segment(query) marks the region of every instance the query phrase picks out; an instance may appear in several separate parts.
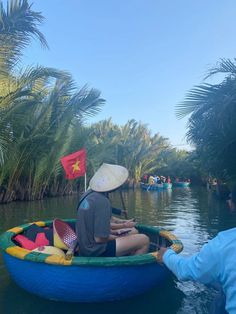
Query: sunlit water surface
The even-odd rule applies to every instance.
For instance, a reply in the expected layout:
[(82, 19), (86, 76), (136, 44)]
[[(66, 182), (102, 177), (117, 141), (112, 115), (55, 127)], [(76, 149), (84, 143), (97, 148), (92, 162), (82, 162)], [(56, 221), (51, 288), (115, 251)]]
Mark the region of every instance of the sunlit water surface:
[[(156, 313), (201, 314), (209, 312), (209, 308), (215, 292), (211, 289), (197, 283), (189, 282), (180, 282), (173, 276), (160, 287), (150, 291), (144, 295), (118, 302), (92, 304), (64, 303), (46, 300), (30, 294), (21, 289), (12, 281), (3, 264), (2, 258), (0, 255), (0, 314), (44, 314), (77, 313), (88, 314), (92, 313), (113, 314), (124, 313), (147, 314)], [(151, 225), (161, 226), (173, 232), (184, 243), (183, 255), (187, 256), (199, 250), (201, 246), (219, 232), (236, 225), (236, 215), (228, 210), (225, 203), (215, 199), (203, 188), (177, 188), (172, 190), (160, 191), (132, 191), (124, 192), (125, 203), (128, 209), (130, 217), (135, 217), (138, 222)], [(0, 206), (0, 233), (10, 228), (27, 222), (57, 218), (75, 218), (78, 197), (72, 197), (54, 198), (41, 201), (29, 202), (18, 202)], [(115, 207), (121, 206), (118, 193), (112, 198), (112, 202)]]

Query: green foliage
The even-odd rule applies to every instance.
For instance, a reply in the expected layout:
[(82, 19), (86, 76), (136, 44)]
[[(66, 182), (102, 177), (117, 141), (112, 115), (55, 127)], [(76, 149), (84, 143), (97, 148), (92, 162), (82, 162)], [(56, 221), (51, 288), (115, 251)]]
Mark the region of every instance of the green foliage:
[(180, 118), (189, 114), (191, 115), (188, 121), (188, 130), (187, 137), (190, 143), (196, 146), (197, 153), (201, 160), (201, 165), (204, 170), (209, 173), (220, 178), (227, 179), (234, 179), (236, 176), (236, 165), (235, 161), (236, 147), (236, 130), (235, 126), (236, 120), (236, 65), (233, 61), (223, 59), (216, 67), (209, 71), (208, 77), (220, 74), (225, 76), (222, 82), (218, 84), (203, 84), (191, 90), (188, 94), (184, 102), (177, 106), (177, 114)]
[(176, 177), (181, 178), (191, 179), (191, 182), (199, 184), (202, 180), (206, 176), (202, 170), (199, 163), (199, 158), (196, 154), (196, 151), (189, 152), (184, 150), (168, 149), (163, 154), (163, 158), (165, 162), (164, 166), (159, 169), (161, 173), (169, 175), (172, 179)]
[(112, 119), (108, 119), (95, 124), (90, 127), (88, 139), (85, 144), (88, 151), (90, 175), (92, 175), (102, 162), (114, 163), (122, 165), (129, 169), (129, 174), (130, 180), (136, 183), (140, 181), (143, 175), (149, 173), (160, 173), (160, 171), (166, 171), (162, 173), (165, 174), (171, 173), (171, 166), (168, 168), (168, 162), (173, 159), (173, 165), (175, 165), (179, 157), (177, 154), (175, 149), (172, 149), (170, 144), (167, 139), (157, 134), (151, 135), (150, 131), (145, 124), (132, 120), (128, 121), (125, 125), (121, 126), (112, 123)]
[(50, 68), (40, 67), (28, 68), (17, 73), (14, 66), (19, 60), (23, 49), (30, 41), (31, 37), (36, 37), (46, 47), (46, 42), (43, 36), (37, 28), (43, 19), (40, 13), (32, 11), (28, 1), (15, 1), (8, 2), (7, 11), (4, 10), (2, 1), (0, 4), (0, 139), (0, 185), (3, 192), (0, 196), (0, 201), (9, 201), (15, 199), (36, 199), (48, 195), (62, 194), (66, 190), (75, 188), (77, 183), (69, 184), (64, 180), (64, 176), (59, 158), (83, 147), (84, 141), (81, 132), (83, 125), (87, 118), (97, 114), (104, 102), (98, 90), (85, 87), (78, 89), (68, 73)]
[(22, 49), (26, 47), (30, 42), (33, 37), (39, 40), (43, 47), (48, 47), (46, 40), (43, 34), (39, 31), (38, 27), (44, 19), (40, 12), (36, 12), (32, 10), (27, 0), (11, 0), (7, 2), (7, 7), (5, 11), (2, 0), (0, 3), (0, 66), (1, 70), (9, 71), (15, 64), (19, 62), (19, 59), (22, 55)]
[(86, 86), (78, 89), (69, 73), (55, 69), (38, 66), (19, 70), (19, 62), (24, 49), (30, 42), (32, 38), (38, 39), (44, 47), (47, 47), (46, 40), (38, 28), (43, 20), (41, 13), (33, 11), (27, 0), (9, 0), (6, 11), (1, 0), (0, 1), (0, 201), (23, 200), (33, 200), (52, 195), (61, 195), (76, 191), (81, 179), (70, 182), (64, 179), (64, 172), (60, 163), (61, 157), (85, 147), (87, 151), (87, 160), (88, 178), (92, 176), (102, 162), (121, 164), (129, 169), (130, 179), (134, 183), (139, 182), (142, 176), (147, 173), (158, 173), (162, 170), (174, 175), (180, 175), (179, 169), (188, 169), (189, 157), (185, 152), (178, 152), (172, 148), (168, 140), (158, 134), (152, 134), (145, 124), (132, 120), (121, 126), (114, 124), (111, 119), (105, 120), (94, 124), (89, 127), (85, 124), (90, 117), (98, 113), (105, 101), (100, 96), (100, 92), (95, 89), (90, 89)]

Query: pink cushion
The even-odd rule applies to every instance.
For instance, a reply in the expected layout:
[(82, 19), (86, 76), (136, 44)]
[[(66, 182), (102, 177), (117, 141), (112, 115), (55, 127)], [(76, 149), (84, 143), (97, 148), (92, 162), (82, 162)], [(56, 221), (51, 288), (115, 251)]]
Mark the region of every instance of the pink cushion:
[(18, 235), (14, 237), (14, 240), (19, 243), (21, 247), (26, 248), (24, 249), (32, 250), (36, 248), (37, 248), (37, 244), (30, 240), (26, 237), (24, 235), (18, 234)]
[(37, 246), (38, 247), (43, 246), (47, 246), (49, 245), (49, 241), (46, 237), (45, 233), (38, 233), (36, 237), (35, 242)]
[(44, 233), (38, 233), (36, 237), (35, 242), (32, 241), (25, 236), (20, 234), (14, 237), (14, 240), (23, 248), (30, 250), (32, 250), (41, 246), (48, 246), (49, 244), (49, 242)]

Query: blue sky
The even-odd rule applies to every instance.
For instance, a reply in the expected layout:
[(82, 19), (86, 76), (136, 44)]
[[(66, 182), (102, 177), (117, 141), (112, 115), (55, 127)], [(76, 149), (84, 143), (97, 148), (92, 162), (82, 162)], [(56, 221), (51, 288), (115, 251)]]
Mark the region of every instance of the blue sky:
[(100, 90), (106, 101), (101, 113), (89, 121), (92, 122), (111, 117), (115, 123), (123, 125), (129, 120), (133, 118), (146, 124), (153, 133), (159, 132), (163, 137), (168, 137), (173, 145), (185, 144), (186, 120), (177, 120), (175, 113), (175, 106), (183, 100), (188, 90), (197, 84), (201, 83), (209, 67), (214, 65), (221, 58), (234, 58), (236, 54), (235, 30), (236, 26), (236, 0), (178, 0), (43, 0), (33, 0), (33, 10), (41, 11), (46, 20), (41, 28), (49, 44), (50, 50), (41, 50), (39, 44), (33, 44), (25, 53), (24, 63), (54, 67), (69, 71), (79, 86), (87, 84)]

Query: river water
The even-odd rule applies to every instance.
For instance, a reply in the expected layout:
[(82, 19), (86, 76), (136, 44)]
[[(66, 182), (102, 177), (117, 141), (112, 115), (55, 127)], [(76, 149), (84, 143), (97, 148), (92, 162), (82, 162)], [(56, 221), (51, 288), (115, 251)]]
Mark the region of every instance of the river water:
[[(209, 313), (209, 308), (214, 295), (214, 290), (198, 283), (188, 282), (179, 282), (173, 275), (160, 287), (140, 296), (122, 301), (109, 303), (87, 304), (78, 304), (56, 302), (42, 299), (26, 292), (17, 286), (10, 278), (3, 263), (2, 256), (0, 256), (0, 314), (58, 314), (62, 313), (103, 314), (134, 313), (139, 314), (169, 314), (173, 313), (184, 314), (198, 314)], [(172, 190), (160, 191), (143, 191), (139, 190), (124, 192), (124, 198), (130, 217), (135, 217), (138, 222), (151, 225), (164, 227), (174, 233), (184, 243), (183, 255), (187, 256), (199, 250), (201, 246), (214, 236), (220, 231), (236, 226), (236, 215), (230, 212), (223, 201), (216, 200), (212, 195), (208, 194), (205, 188), (176, 188)], [(75, 218), (76, 214), (75, 208), (78, 201), (78, 196), (71, 197), (53, 198), (41, 201), (29, 202), (18, 202), (0, 206), (0, 233), (10, 228), (27, 222), (57, 218)], [(119, 196), (115, 194), (112, 198), (113, 207), (121, 207)]]

